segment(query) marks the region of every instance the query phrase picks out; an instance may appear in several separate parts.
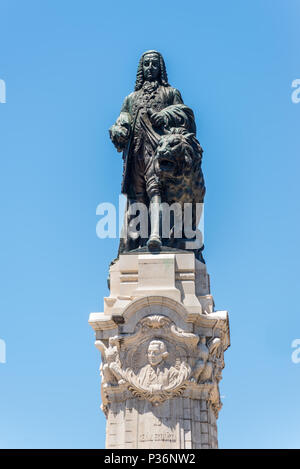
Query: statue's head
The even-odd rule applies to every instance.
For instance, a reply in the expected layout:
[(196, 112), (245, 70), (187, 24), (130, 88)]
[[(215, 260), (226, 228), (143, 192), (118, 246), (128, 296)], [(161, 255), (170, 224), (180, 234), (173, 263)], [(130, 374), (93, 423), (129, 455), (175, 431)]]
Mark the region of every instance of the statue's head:
[(164, 86), (168, 86), (168, 81), (167, 74), (163, 57), (160, 53), (154, 50), (150, 50), (145, 52), (141, 57), (138, 67), (136, 79), (135, 90), (136, 91), (140, 89), (145, 81), (152, 81), (156, 80), (160, 82)]
[(149, 363), (153, 366), (157, 366), (159, 364), (166, 358), (167, 358), (168, 354), (165, 343), (162, 341), (158, 340), (154, 340), (150, 342), (148, 349), (148, 359)]

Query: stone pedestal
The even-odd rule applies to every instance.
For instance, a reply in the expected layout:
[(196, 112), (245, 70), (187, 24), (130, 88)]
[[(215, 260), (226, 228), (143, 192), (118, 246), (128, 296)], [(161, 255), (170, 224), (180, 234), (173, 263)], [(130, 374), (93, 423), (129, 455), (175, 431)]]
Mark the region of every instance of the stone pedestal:
[(110, 296), (104, 299), (104, 313), (91, 313), (89, 321), (96, 334), (96, 347), (101, 351), (102, 361), (100, 369), (102, 378), (101, 390), (102, 408), (107, 418), (106, 447), (111, 449), (146, 448), (152, 449), (169, 448), (218, 448), (216, 421), (221, 405), (218, 385), (224, 365), (224, 352), (229, 345), (229, 325), (227, 311), (215, 311), (205, 264), (196, 260), (193, 253), (172, 251), (157, 254), (145, 253), (132, 253), (121, 255), (119, 259), (110, 269)]

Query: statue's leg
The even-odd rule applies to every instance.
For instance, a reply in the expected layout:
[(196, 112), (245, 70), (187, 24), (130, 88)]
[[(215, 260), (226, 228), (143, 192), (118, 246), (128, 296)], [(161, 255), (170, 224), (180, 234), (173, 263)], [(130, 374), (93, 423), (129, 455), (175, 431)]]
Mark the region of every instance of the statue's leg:
[(150, 236), (147, 242), (148, 249), (156, 249), (160, 248), (162, 244), (161, 237), (161, 198), (158, 180), (156, 176), (154, 171), (153, 160), (153, 156), (151, 156), (146, 159), (145, 166), (145, 175), (146, 189), (150, 202), (149, 206), (150, 218), (150, 224), (151, 228), (150, 232)]
[[(144, 213), (148, 214), (147, 213), (147, 209), (144, 202), (144, 198), (138, 195), (133, 199), (129, 199), (127, 219), (128, 223), (127, 228), (127, 237), (128, 251), (137, 249), (143, 246), (143, 234), (145, 230), (143, 224)], [(146, 229), (148, 228), (148, 224), (146, 220)]]
[(156, 249), (161, 247), (162, 243), (160, 235), (161, 206), (161, 195), (153, 195), (150, 201), (150, 212), (151, 226), (151, 230), (149, 239), (147, 243), (148, 248), (152, 249)]
[(119, 254), (123, 252), (128, 252), (139, 248), (146, 244), (146, 240), (148, 239), (148, 220), (147, 215), (148, 211), (148, 199), (146, 191), (144, 176), (144, 163), (143, 158), (138, 157), (138, 155), (133, 155), (130, 174), (130, 183), (127, 194), (127, 202), (124, 217), (124, 221), (121, 233), (121, 237), (119, 250)]
[(136, 216), (135, 210), (134, 208), (139, 201), (131, 195), (130, 197), (127, 197), (126, 206), (125, 210), (124, 215), (123, 223), (120, 236), (120, 241), (119, 245), (118, 256), (123, 253), (136, 249), (140, 247), (140, 242), (139, 235), (136, 231), (134, 226), (132, 222)]

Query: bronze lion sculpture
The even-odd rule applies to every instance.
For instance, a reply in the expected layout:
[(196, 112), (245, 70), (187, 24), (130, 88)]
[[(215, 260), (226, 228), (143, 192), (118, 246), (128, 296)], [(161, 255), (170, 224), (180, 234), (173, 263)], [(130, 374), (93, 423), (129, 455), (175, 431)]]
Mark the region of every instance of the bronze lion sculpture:
[[(173, 213), (173, 220), (171, 217), (170, 231), (168, 235), (165, 233), (163, 236), (163, 244), (172, 247), (186, 249), (185, 243), (189, 237), (188, 233), (192, 231), (195, 232), (198, 225), (201, 214), (205, 193), (205, 185), (201, 165), (203, 151), (194, 133), (190, 133), (182, 128), (174, 128), (161, 137), (157, 147), (153, 162), (153, 170), (159, 182), (161, 192), (162, 208), (162, 213), (164, 213), (164, 208), (172, 206), (172, 204), (178, 204), (178, 209), (182, 214), (182, 236), (176, 236), (176, 226)], [(199, 246), (195, 251), (199, 251), (197, 257), (203, 260), (201, 254), (203, 247), (199, 250)], [(186, 209), (186, 217), (183, 215)], [(189, 224), (188, 228), (185, 224)]]
[[(161, 235), (162, 246), (166, 248), (185, 249), (194, 251), (197, 258), (203, 262), (202, 251), (204, 247), (202, 241), (199, 237), (200, 233), (197, 229), (202, 211), (202, 206), (205, 194), (205, 185), (201, 165), (203, 151), (194, 133), (188, 132), (184, 127), (168, 129), (160, 138), (153, 159), (151, 171), (152, 177), (156, 179), (160, 189), (161, 199)], [(126, 227), (125, 236), (120, 240), (119, 253), (131, 251), (146, 246), (147, 238), (134, 238)], [(131, 217), (127, 212), (125, 216), (127, 221), (127, 228)]]

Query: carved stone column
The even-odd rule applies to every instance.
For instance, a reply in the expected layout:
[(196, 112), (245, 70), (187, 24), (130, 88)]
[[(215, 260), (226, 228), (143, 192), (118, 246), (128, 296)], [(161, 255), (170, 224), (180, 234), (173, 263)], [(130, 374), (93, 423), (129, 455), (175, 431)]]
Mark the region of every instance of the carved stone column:
[(102, 379), (101, 390), (102, 408), (107, 418), (106, 447), (111, 449), (136, 448), (191, 448), (218, 448), (218, 443), (216, 422), (221, 405), (218, 385), (224, 365), (224, 352), (229, 345), (229, 325), (227, 311), (213, 311), (213, 300), (209, 290), (209, 278), (204, 264), (196, 260), (193, 253), (173, 251), (159, 254), (141, 253), (123, 254), (110, 270), (110, 296), (104, 299), (104, 313), (91, 313), (89, 321), (96, 334), (96, 346), (101, 352), (102, 360), (100, 371)]

